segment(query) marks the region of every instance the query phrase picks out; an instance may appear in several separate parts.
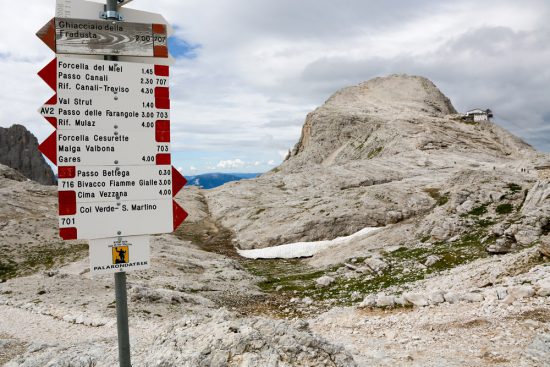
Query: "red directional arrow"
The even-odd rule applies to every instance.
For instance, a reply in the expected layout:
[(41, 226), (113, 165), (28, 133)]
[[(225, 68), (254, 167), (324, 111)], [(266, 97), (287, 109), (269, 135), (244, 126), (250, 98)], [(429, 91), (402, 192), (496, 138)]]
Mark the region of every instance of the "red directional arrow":
[(57, 165), (57, 134), (55, 130), (50, 136), (39, 145), (39, 149), (50, 161), (56, 165)]
[(55, 91), (57, 91), (57, 60), (55, 57), (51, 62), (46, 65), (43, 69), (38, 72), (38, 75)]
[(36, 34), (52, 51), (56, 52), (56, 45), (55, 22), (55, 18), (53, 18), (41, 28)]
[(177, 201), (173, 201), (173, 227), (174, 231), (175, 231), (188, 215), (183, 208), (180, 207), (176, 202)]
[[(56, 94), (52, 96), (49, 100), (45, 102), (45, 105), (56, 105), (57, 103), (57, 94)], [(41, 112), (42, 114), (42, 111)]]
[(172, 193), (174, 198), (180, 190), (184, 187), (187, 182), (187, 181), (179, 172), (176, 168), (172, 167)]

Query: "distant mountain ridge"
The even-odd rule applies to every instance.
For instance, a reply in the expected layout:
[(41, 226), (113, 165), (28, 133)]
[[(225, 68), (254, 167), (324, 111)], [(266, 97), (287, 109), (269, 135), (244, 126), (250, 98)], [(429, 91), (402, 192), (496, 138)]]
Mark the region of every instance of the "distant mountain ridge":
[(38, 142), (35, 136), (22, 125), (15, 124), (8, 128), (4, 128), (0, 127), (0, 163), (18, 171), (28, 178), (39, 183), (46, 185), (55, 185), (57, 181), (52, 169), (47, 163), (38, 149)]
[(209, 173), (205, 174), (191, 176), (186, 176), (189, 185), (196, 186), (205, 189), (209, 189), (218, 187), (228, 182), (237, 181), (244, 179), (249, 179), (258, 177), (262, 173)]

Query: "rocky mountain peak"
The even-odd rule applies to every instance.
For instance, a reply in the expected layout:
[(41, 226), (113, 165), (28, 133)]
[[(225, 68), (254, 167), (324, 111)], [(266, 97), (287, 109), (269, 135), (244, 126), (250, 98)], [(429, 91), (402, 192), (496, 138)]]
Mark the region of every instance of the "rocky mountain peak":
[(517, 157), (533, 149), (525, 143), (491, 122), (475, 123), (470, 124), (457, 118), (453, 118), (457, 112), (449, 100), (431, 81), (424, 77), (394, 74), (386, 77), (378, 77), (355, 86), (343, 88), (330, 97), (325, 103), (307, 116), (300, 139), (281, 169), (288, 171), (301, 170), (305, 165), (320, 164), (324, 166), (339, 165), (358, 160), (371, 159), (383, 156), (405, 154), (426, 151), (486, 153), (503, 157), (513, 154)]
[(28, 178), (44, 185), (52, 185), (56, 184), (56, 178), (51, 168), (47, 163), (38, 149), (38, 142), (35, 136), (22, 125), (15, 124), (8, 128), (4, 128), (0, 127), (0, 163), (12, 168), (20, 172)]
[(442, 117), (456, 112), (450, 101), (429, 79), (419, 76), (412, 76), (404, 74), (394, 74), (384, 77), (378, 77), (359, 84), (341, 89), (328, 99), (323, 107), (331, 109), (342, 109), (349, 111), (368, 113), (377, 112), (384, 110), (392, 110), (392, 112), (406, 111)]

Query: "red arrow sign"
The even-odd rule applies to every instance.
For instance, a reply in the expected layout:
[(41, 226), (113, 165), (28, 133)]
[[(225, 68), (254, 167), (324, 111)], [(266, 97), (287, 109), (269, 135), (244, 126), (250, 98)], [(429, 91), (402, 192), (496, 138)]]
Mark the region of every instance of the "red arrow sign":
[(174, 198), (180, 190), (184, 187), (187, 182), (187, 180), (180, 174), (178, 170), (173, 167), (172, 168), (172, 194)]
[(177, 201), (173, 201), (173, 227), (174, 231), (175, 231), (188, 215), (183, 208), (180, 207), (178, 203), (175, 202)]
[(53, 18), (45, 24), (36, 34), (52, 51), (56, 52), (56, 46), (55, 23), (55, 19)]
[(56, 165), (57, 165), (57, 133), (55, 130), (50, 136), (39, 145), (39, 149), (50, 161)]
[(43, 69), (38, 72), (38, 75), (55, 91), (57, 91), (57, 58), (54, 58), (51, 62), (46, 65)]

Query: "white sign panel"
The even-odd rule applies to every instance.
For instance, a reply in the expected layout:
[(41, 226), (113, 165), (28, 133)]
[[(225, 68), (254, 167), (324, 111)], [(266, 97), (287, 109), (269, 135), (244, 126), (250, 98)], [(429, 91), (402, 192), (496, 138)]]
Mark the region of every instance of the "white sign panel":
[[(138, 102), (155, 102), (155, 98), (169, 98), (168, 91), (169, 81), (167, 68), (148, 64), (70, 58), (58, 56), (53, 62), (56, 64), (47, 66), (56, 69), (55, 80), (48, 80), (58, 93), (58, 99), (74, 97), (83, 97), (87, 100), (106, 95), (117, 98), (118, 105), (127, 105), (129, 101), (133, 106)], [(53, 74), (50, 78), (54, 79)]]
[[(91, 19), (96, 20), (99, 13), (104, 11), (105, 2), (96, 2), (80, 0), (56, 0), (56, 17)], [(165, 24), (167, 28), (167, 35), (170, 36), (173, 34), (173, 30), (166, 20), (161, 14), (122, 7), (119, 10), (123, 17), (124, 21), (131, 22), (140, 22)], [(151, 58), (139, 57), (121, 56), (120, 59), (126, 61), (168, 65), (173, 64), (174, 60), (172, 56), (168, 58)], [(90, 59), (97, 58), (102, 58), (102, 56), (85, 56)]]
[(173, 202), (171, 198), (160, 200), (128, 201), (118, 203), (108, 202), (84, 203), (76, 203), (75, 213), (71, 215), (59, 215), (59, 228), (76, 228), (77, 232), (76, 237), (82, 239), (104, 238), (117, 236), (168, 233), (173, 232)]
[(58, 191), (74, 191), (77, 203), (115, 201), (158, 200), (172, 197), (172, 166), (162, 165), (160, 166), (77, 166), (74, 170), (74, 178), (58, 178)]
[(124, 130), (149, 130), (154, 131), (158, 120), (170, 120), (170, 113), (168, 109), (160, 109), (156, 108), (156, 102), (140, 102), (136, 97), (138, 103), (134, 102), (119, 103), (111, 96), (105, 94), (91, 99), (86, 99), (78, 97), (63, 99), (59, 99), (57, 105), (51, 105), (47, 104), (41, 107), (39, 111), (44, 117), (52, 117), (57, 118), (57, 129), (62, 130), (77, 129), (89, 131), (95, 130), (117, 129)]
[[(98, 166), (103, 165), (155, 165), (159, 163), (158, 155), (164, 156), (170, 153), (170, 143), (156, 143), (154, 134), (150, 131), (137, 131), (115, 132), (99, 131), (87, 134), (77, 130), (66, 130), (57, 132), (57, 158), (58, 166), (68, 166), (75, 165), (79, 166), (88, 165)], [(163, 162), (166, 164), (171, 162)]]
[(130, 236), (132, 237), (96, 239), (89, 241), (90, 257), (90, 271), (92, 275), (110, 274), (118, 272), (129, 272), (139, 270), (150, 269), (150, 257), (149, 236)]

